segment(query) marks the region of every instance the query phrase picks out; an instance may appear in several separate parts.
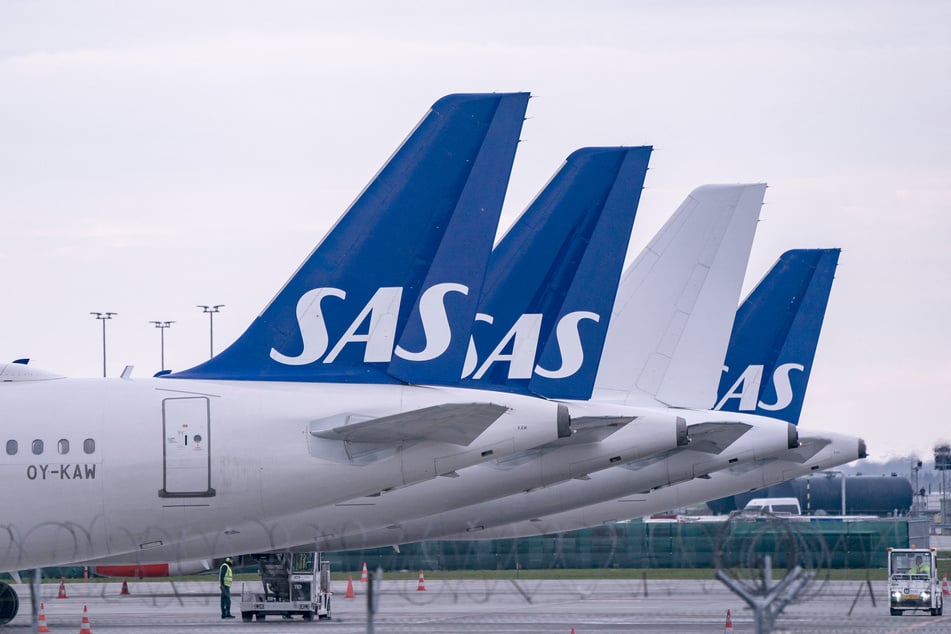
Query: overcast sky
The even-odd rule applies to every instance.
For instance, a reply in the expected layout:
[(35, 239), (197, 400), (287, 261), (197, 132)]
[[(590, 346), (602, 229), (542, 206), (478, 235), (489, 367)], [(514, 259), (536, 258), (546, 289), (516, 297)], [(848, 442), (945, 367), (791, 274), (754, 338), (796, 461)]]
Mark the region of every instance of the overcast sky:
[(35, 365), (72, 376), (101, 374), (101, 328), (89, 311), (117, 311), (107, 333), (109, 375), (132, 363), (137, 377), (159, 370), (159, 334), (149, 320), (175, 320), (166, 334), (166, 366), (184, 370), (207, 357), (209, 323), (196, 304), (226, 304), (215, 321), (216, 351), (233, 341), (265, 305), (436, 99), (453, 91), (532, 91), (502, 223), (513, 220), (573, 148), (589, 145), (655, 145), (630, 252), (637, 253), (693, 187), (704, 183), (769, 182), (747, 280), (747, 289), (789, 248), (841, 247), (843, 251), (802, 418), (804, 426), (865, 436), (874, 459), (914, 452), (929, 458), (936, 439), (950, 439), (951, 313), (951, 2), (445, 2), (153, 2), (5, 0), (0, 6), (0, 268), (0, 360), (31, 356)]

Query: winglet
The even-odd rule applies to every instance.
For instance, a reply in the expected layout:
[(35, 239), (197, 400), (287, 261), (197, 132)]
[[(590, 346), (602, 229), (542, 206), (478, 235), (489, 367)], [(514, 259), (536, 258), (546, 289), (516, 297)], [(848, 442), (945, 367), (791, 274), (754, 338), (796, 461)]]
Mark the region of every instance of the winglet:
[(794, 424), (798, 423), (840, 251), (836, 249), (787, 250), (738, 309), (719, 387), (717, 409), (736, 412), (742, 411), (781, 419)]
[[(469, 296), (479, 294), (489, 248), (465, 250), (451, 254), (442, 246), (459, 240), (458, 232), (483, 232), (494, 234), (528, 99), (528, 93), (450, 95), (439, 100), (284, 287), (238, 340), (211, 360), (189, 370), (169, 375), (174, 378), (305, 381), (399, 382), (386, 372), (397, 343), (417, 353), (411, 330), (405, 327), (419, 302), (426, 299), (427, 284), (449, 279), (452, 286), (441, 298), (453, 325), (471, 326), (475, 303)], [(444, 264), (449, 254), (456, 258), (452, 267)], [(449, 348), (448, 340), (435, 342)], [(445, 265), (443, 278), (436, 274)]]

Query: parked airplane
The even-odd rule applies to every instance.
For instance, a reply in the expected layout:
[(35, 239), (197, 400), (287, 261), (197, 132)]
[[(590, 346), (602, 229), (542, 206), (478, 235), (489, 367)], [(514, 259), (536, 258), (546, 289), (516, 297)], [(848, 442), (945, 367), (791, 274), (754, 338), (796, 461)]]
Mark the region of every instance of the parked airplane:
[[(271, 517), (257, 525), (245, 527), (233, 544), (237, 552), (247, 551), (247, 544), (269, 539), (274, 549), (310, 542), (308, 547), (331, 550), (411, 541), (442, 532), (441, 520), (452, 508), (467, 507), (452, 516), (463, 515), (475, 505), (496, 506), (493, 500), (531, 489), (533, 500), (574, 483), (542, 488), (572, 478), (602, 478), (596, 471), (632, 461), (632, 453), (656, 466), (644, 473), (652, 473), (657, 485), (694, 476), (694, 461), (711, 471), (741, 459), (749, 460), (797, 445), (795, 428), (777, 421), (733, 414), (671, 410), (652, 400), (652, 407), (574, 401), (570, 403), (573, 421), (578, 422), (583, 409), (638, 418), (620, 429), (601, 426), (545, 446), (458, 472), (458, 478), (431, 481), (378, 496), (351, 500), (320, 509), (304, 509), (290, 516)], [(661, 341), (666, 333), (655, 318), (645, 335), (651, 339), (632, 345), (626, 338), (637, 340), (642, 334), (637, 324), (640, 307), (648, 305), (682, 330), (692, 319), (717, 322), (726, 310), (734, 313), (765, 186), (704, 187), (695, 190), (624, 277), (629, 280), (608, 334), (615, 328), (626, 328), (627, 337), (614, 336), (617, 343), (650, 355), (662, 344), (668, 347), (663, 351), (683, 364), (690, 352)], [(673, 473), (661, 459), (671, 455), (651, 447), (647, 436), (635, 426), (662, 416), (684, 418), (684, 411), (693, 424), (695, 450), (672, 461), (682, 472)], [(495, 282), (504, 287), (533, 289), (539, 286), (525, 283), (522, 266), (511, 262), (511, 252), (525, 252), (525, 262), (548, 262), (516, 233), (504, 239), (497, 250), (506, 257), (492, 260), (488, 279), (501, 264), (511, 277)], [(195, 539), (190, 544), (176, 543), (176, 558), (191, 559), (210, 549), (208, 544)], [(509, 334), (522, 315), (536, 312), (530, 305), (511, 311), (507, 322), (500, 320), (497, 332)], [(510, 381), (506, 372), (497, 372), (489, 383), (509, 390), (525, 389), (525, 381)], [(711, 360), (708, 344), (697, 362), (706, 364), (713, 383), (724, 359)], [(602, 254), (618, 236), (604, 231), (589, 251)], [(724, 294), (732, 287), (733, 296), (705, 295), (704, 277)], [(516, 225), (538, 226), (532, 213), (543, 207), (534, 205)], [(577, 382), (570, 388), (590, 391), (596, 373), (587, 373), (587, 385)], [(489, 284), (481, 306), (492, 305), (496, 286)], [(644, 279), (647, 269), (666, 285)], [(578, 275), (574, 285), (590, 283), (587, 276)], [(551, 236), (534, 235), (544, 248)], [(729, 338), (729, 328), (722, 332), (720, 350)], [(548, 212), (563, 220), (565, 210), (553, 209)], [(600, 493), (585, 490), (585, 501)], [(571, 284), (557, 293), (570, 296)], [(510, 238), (520, 249), (504, 247)], [(621, 479), (618, 486), (630, 487), (629, 479)], [(551, 264), (565, 266), (557, 256)], [(237, 544), (246, 538), (244, 549)]]
[[(235, 535), (237, 525), (301, 508), (314, 508), (443, 475), (486, 460), (535, 447), (570, 433), (566, 406), (522, 395), (455, 388), (407, 386), (385, 372), (392, 356), (419, 361), (450, 354), (462, 364), (528, 97), (528, 94), (454, 95), (438, 101), (353, 205), (243, 336), (210, 362), (170, 377), (139, 380), (66, 379), (19, 364), (0, 365), (0, 415), (9, 422), (0, 468), (3, 479), (0, 506), (18, 511), (5, 519), (0, 537), (0, 570), (14, 570), (122, 555), (134, 560), (139, 553), (197, 535)], [(0, 623), (9, 622), (17, 611), (17, 596), (7, 584), (0, 584)], [(226, 538), (202, 557), (232, 552)], [(408, 335), (416, 327), (427, 335), (423, 347)]]
[[(496, 341), (510, 339), (512, 355), (496, 354), (493, 364), (513, 368), (520, 349), (532, 363), (547, 343), (566, 339), (565, 323), (578, 324), (572, 316), (581, 312), (593, 316), (589, 330), (573, 331), (582, 347), (576, 372), (565, 372), (565, 380), (572, 381), (571, 390), (591, 390), (600, 348), (623, 263), (651, 148), (587, 148), (574, 152), (493, 251), (485, 285), (479, 303), (479, 323), (498, 327), (489, 346), (501, 350)], [(573, 414), (573, 437), (563, 440), (573, 451), (559, 443), (533, 453), (540, 463), (527, 469), (543, 484), (669, 449), (686, 442), (686, 426), (676, 416), (663, 412), (640, 412), (630, 408), (611, 407), (611, 416), (600, 415), (595, 407), (581, 403)], [(292, 524), (306, 527), (304, 533), (282, 530), (283, 518), (264, 518), (240, 529), (242, 543), (255, 544), (266, 538), (275, 548), (313, 539), (313, 522), (327, 528), (349, 526), (363, 518), (371, 501), (388, 501), (406, 509), (422, 504), (438, 509), (454, 505), (472, 476), (465, 469), (452, 479), (440, 478), (443, 484), (416, 490), (420, 485), (329, 507), (300, 510), (307, 521)], [(163, 555), (178, 561), (208, 550), (207, 544), (196, 538), (194, 551), (188, 544), (176, 543), (163, 551), (149, 551), (148, 557)], [(410, 371), (452, 384), (460, 383), (460, 367), (427, 367), (419, 364)], [(517, 377), (518, 385), (508, 385), (510, 372), (501, 371), (498, 383), (488, 376), (485, 381), (470, 383), (478, 388), (529, 392), (528, 381)], [(478, 487), (481, 495), (501, 495), (521, 489), (525, 484), (513, 479), (514, 489), (503, 480), (497, 493), (485, 486)], [(486, 331), (469, 341), (470, 359), (478, 354), (478, 341), (484, 341)], [(251, 547), (241, 547), (232, 539), (232, 545), (238, 553)], [(518, 328), (530, 321), (535, 328)], [(585, 364), (583, 359), (591, 357), (596, 362)]]

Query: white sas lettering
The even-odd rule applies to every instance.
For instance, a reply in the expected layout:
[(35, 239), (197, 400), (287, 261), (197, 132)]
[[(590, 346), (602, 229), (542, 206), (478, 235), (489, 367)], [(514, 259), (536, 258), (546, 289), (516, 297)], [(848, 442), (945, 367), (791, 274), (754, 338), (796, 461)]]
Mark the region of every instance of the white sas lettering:
[[(523, 379), (531, 378), (538, 342), (542, 318), (542, 314), (522, 314), (475, 373), (474, 379), (481, 379), (492, 364), (498, 361), (510, 361), (508, 378)], [(503, 354), (502, 350), (508, 346), (512, 341), (512, 354)]]
[[(402, 292), (402, 287), (381, 287), (373, 295), (334, 347), (323, 361), (324, 364), (332, 363), (349, 342), (365, 342), (364, 362), (389, 362), (391, 359)], [(369, 316), (369, 324), (366, 334), (360, 335), (355, 333)]]
[(564, 316), (559, 322), (556, 328), (556, 339), (561, 354), (562, 364), (558, 370), (548, 370), (536, 365), (535, 372), (540, 376), (551, 379), (559, 379), (571, 376), (580, 369), (584, 361), (584, 350), (581, 343), (578, 325), (582, 319), (589, 319), (595, 322), (599, 322), (599, 315), (589, 311), (575, 311)]
[[(467, 354), (465, 359), (461, 378), (465, 378), (471, 375), (478, 363), (478, 354), (472, 334), (470, 336), (467, 349)], [(475, 322), (482, 322), (490, 324), (494, 324), (494, 318), (490, 315), (483, 313), (476, 313), (475, 318)]]
[[(789, 375), (792, 370), (804, 371), (804, 365), (793, 363), (787, 363), (779, 366), (775, 369), (771, 378), (776, 395), (776, 402), (771, 404), (756, 400), (760, 392), (764, 365), (751, 365), (741, 374), (714, 408), (719, 411), (730, 399), (739, 398), (738, 411), (755, 411), (757, 407), (769, 411), (776, 411), (784, 409), (792, 403), (793, 393)], [(724, 371), (729, 371), (725, 366)]]
[(295, 357), (287, 356), (272, 348), (270, 352), (270, 357), (279, 363), (287, 365), (304, 365), (312, 363), (321, 357), (326, 350), (329, 342), (329, 337), (323, 316), (321, 302), (325, 296), (346, 299), (346, 293), (340, 289), (332, 288), (320, 288), (309, 291), (300, 297), (296, 309), (298, 325), (304, 345), (301, 354)]
[[(348, 343), (365, 342), (364, 362), (390, 361), (402, 292), (402, 287), (384, 287), (377, 290), (324, 359), (322, 363), (332, 363)], [(338, 288), (326, 287), (311, 290), (300, 297), (296, 309), (298, 325), (304, 348), (298, 356), (288, 356), (273, 348), (270, 351), (270, 357), (279, 363), (287, 365), (306, 365), (318, 361), (327, 351), (330, 340), (322, 304), (324, 298), (333, 297), (345, 300), (347, 296), (346, 292)], [(356, 334), (361, 326), (368, 321), (366, 334)]]
[(428, 288), (421, 296), (419, 304), (419, 311), (426, 343), (423, 349), (417, 352), (409, 351), (398, 345), (395, 350), (395, 355), (409, 361), (428, 361), (436, 358), (443, 354), (449, 347), (452, 336), (452, 331), (445, 305), (445, 296), (452, 291), (468, 296), (468, 288), (462, 284), (454, 283), (441, 283)]
[(804, 371), (804, 365), (793, 363), (787, 363), (779, 366), (775, 369), (772, 379), (776, 395), (776, 402), (772, 404), (768, 404), (761, 401), (757, 404), (760, 408), (769, 411), (774, 411), (781, 410), (789, 406), (793, 399), (793, 392), (789, 375), (792, 370)]
[[(737, 409), (741, 411), (751, 411), (755, 410), (756, 402), (760, 389), (763, 369), (763, 365), (750, 365), (738, 378), (724, 396), (717, 404), (715, 409), (720, 410), (728, 400), (735, 398), (739, 398), (739, 404)], [(723, 369), (728, 372), (728, 367)]]
[[(555, 329), (556, 340), (562, 361), (561, 367), (551, 370), (533, 364), (537, 358), (542, 314), (523, 314), (516, 322), (474, 374), (473, 378), (477, 380), (482, 378), (493, 362), (510, 361), (508, 379), (530, 379), (533, 372), (546, 378), (557, 379), (566, 378), (576, 373), (584, 363), (584, 350), (581, 340), (578, 324), (585, 318), (599, 323), (601, 317), (596, 313), (588, 311), (574, 311), (562, 317)], [(478, 364), (478, 353), (471, 337), (462, 377), (470, 376)], [(492, 316), (478, 313), (475, 320), (493, 323)], [(502, 354), (502, 350), (512, 342), (512, 354)]]

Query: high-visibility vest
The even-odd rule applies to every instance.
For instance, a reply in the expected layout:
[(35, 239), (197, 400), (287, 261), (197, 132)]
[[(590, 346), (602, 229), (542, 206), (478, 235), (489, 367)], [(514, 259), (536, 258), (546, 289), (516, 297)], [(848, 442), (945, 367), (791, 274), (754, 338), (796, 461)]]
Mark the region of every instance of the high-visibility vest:
[(227, 587), (231, 587), (233, 577), (231, 568), (226, 562), (221, 565), (219, 576), (220, 585)]

